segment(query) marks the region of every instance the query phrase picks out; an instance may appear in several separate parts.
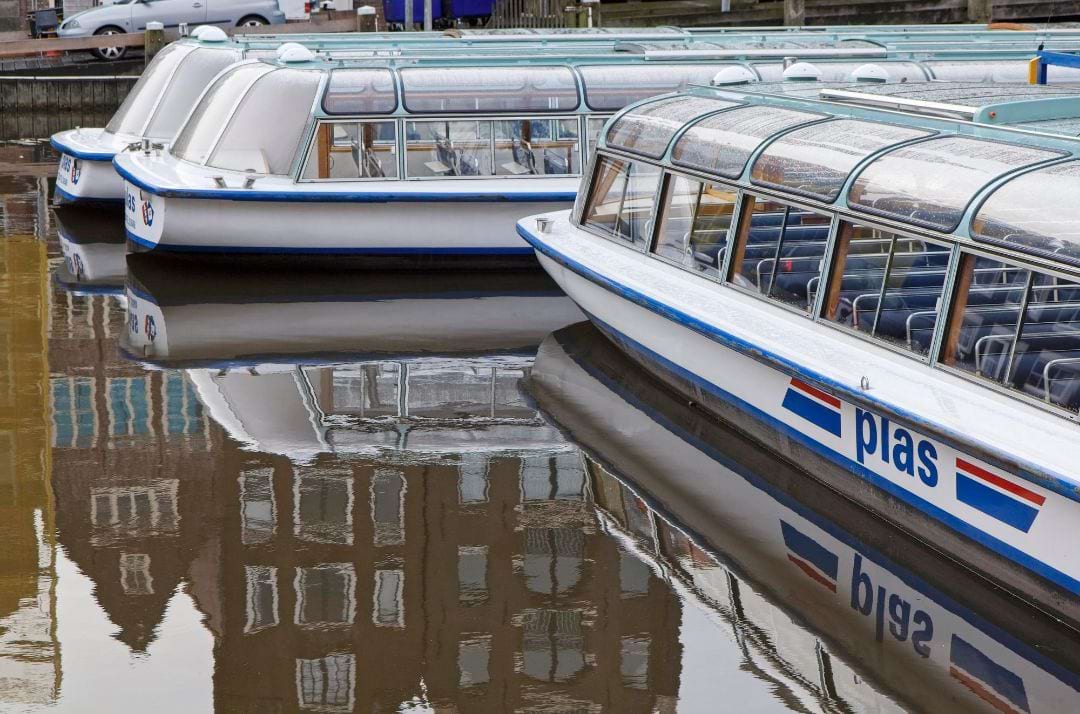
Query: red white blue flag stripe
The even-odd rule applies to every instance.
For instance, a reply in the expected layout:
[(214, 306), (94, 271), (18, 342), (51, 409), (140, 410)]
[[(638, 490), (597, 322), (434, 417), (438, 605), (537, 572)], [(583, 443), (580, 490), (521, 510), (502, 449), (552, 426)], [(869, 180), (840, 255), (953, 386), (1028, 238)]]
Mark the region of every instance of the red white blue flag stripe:
[(956, 496), (958, 500), (1010, 526), (1026, 533), (1031, 527), (1045, 501), (1045, 497), (1006, 478), (974, 464), (962, 458), (956, 457)]
[(806, 575), (832, 592), (836, 593), (839, 560), (837, 555), (809, 536), (798, 530), (782, 519), (780, 523), (783, 538), (788, 552), (786, 557)]
[(1028, 700), (1023, 679), (1005, 667), (996, 662), (972, 645), (955, 634), (951, 638), (950, 653), (950, 675), (998, 711), (1018, 714), (1030, 712)]
[(792, 378), (782, 403), (784, 408), (837, 437), (841, 437), (841, 403), (839, 399), (796, 378)]

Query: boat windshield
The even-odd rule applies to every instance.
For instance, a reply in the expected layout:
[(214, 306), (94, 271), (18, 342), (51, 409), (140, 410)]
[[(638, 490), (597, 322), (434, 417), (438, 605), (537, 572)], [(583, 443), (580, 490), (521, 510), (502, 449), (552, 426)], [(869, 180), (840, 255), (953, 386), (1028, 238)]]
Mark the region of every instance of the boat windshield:
[(184, 56), (168, 84), (163, 88), (160, 100), (149, 119), (143, 134), (149, 138), (169, 140), (173, 138), (199, 95), (216, 75), (230, 65), (241, 59), (241, 52), (236, 49), (199, 48)]
[(323, 73), (318, 71), (275, 68), (259, 61), (236, 66), (222, 74), (206, 92), (179, 133), (171, 152), (180, 159), (221, 169), (280, 175), (289, 173), (296, 150), (309, 119)]
[(198, 47), (193, 44), (179, 42), (166, 45), (146, 68), (121, 105), (105, 127), (106, 131), (113, 134), (140, 134), (145, 124), (146, 120), (179, 64)]
[(1080, 204), (1062, 198), (1080, 194), (1080, 162), (1072, 161), (1023, 174), (1009, 181), (994, 191), (979, 209), (971, 225), (971, 236), (977, 240), (999, 243), (1023, 252), (1034, 253), (1080, 265)]

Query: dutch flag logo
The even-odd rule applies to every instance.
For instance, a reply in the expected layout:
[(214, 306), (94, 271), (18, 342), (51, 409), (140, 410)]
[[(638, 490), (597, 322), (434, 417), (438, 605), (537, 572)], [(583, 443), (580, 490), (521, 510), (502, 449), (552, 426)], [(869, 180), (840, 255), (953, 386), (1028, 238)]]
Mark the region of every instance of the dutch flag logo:
[(780, 523), (783, 538), (787, 551), (787, 558), (809, 577), (834, 593), (836, 592), (839, 561), (837, 555), (781, 519)]
[(956, 496), (959, 501), (1023, 532), (1028, 532), (1045, 501), (1045, 497), (1016, 483), (961, 458), (956, 458)]
[(839, 399), (816, 388), (796, 378), (792, 378), (782, 403), (784, 408), (837, 437), (841, 437), (841, 403)]
[(1024, 682), (1019, 676), (997, 663), (973, 646), (954, 634), (951, 639), (950, 654), (950, 675), (998, 711), (1010, 713), (1030, 713)]

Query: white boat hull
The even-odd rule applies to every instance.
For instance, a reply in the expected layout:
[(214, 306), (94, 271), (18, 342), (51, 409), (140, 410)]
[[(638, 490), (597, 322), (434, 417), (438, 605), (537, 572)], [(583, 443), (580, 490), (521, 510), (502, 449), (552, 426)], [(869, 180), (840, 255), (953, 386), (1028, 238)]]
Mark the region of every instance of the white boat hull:
[[(917, 423), (902, 423), (828, 394), (821, 398), (800, 387), (797, 364), (781, 368), (749, 344), (745, 351), (726, 345), (647, 299), (633, 300), (597, 282), (558, 250), (571, 245), (566, 236), (556, 238), (558, 249), (533, 234), (541, 264), (593, 321), (635, 360), (701, 405), (743, 426), (750, 415), (757, 426), (750, 429), (815, 473), (825, 465), (840, 466), (844, 476), (830, 484), (905, 529), (917, 523), (918, 535), (929, 543), (950, 543), (950, 554), (1015, 591), (1021, 592), (1075, 622), (1080, 622), (1080, 556), (1063, 534), (1075, 532), (1080, 523), (1080, 503), (1066, 495), (1064, 487), (1048, 488), (1002, 469), (914, 428)], [(601, 240), (582, 235), (582, 241)]]
[[(1075, 706), (1080, 680), (1073, 668), (1061, 665), (1021, 642), (1034, 642), (1062, 654), (1072, 642), (1051, 620), (1030, 618), (1023, 607), (1003, 594), (985, 597), (975, 576), (961, 572), (896, 533), (885, 533), (876, 519), (821, 485), (799, 482), (796, 469), (761, 454), (756, 446), (685, 406), (661, 388), (638, 384), (632, 366), (604, 351), (584, 329), (570, 328), (547, 338), (540, 348), (529, 386), (540, 406), (601, 462), (632, 482), (613, 491), (615, 479), (595, 469), (593, 491), (612, 515), (602, 518), (607, 529), (684, 588), (681, 594), (724, 617), (734, 601), (740, 602), (740, 617), (731, 624), (746, 631), (745, 644), (779, 666), (775, 669), (792, 690), (845, 703), (853, 711), (889, 711), (895, 696), (931, 712), (947, 701), (975, 709), (983, 702), (1007, 704), (1019, 711), (1063, 711)], [(651, 544), (625, 526), (633, 520), (623, 505), (643, 496), (657, 512), (674, 514), (674, 527), (658, 519)], [(719, 551), (719, 558), (685, 557), (687, 539), (697, 548)], [(1012, 633), (1027, 626), (1035, 626), (1018, 639)], [(822, 651), (830, 667), (821, 668)]]
[(59, 162), (56, 180), (56, 199), (61, 203), (103, 202), (120, 203), (124, 196), (124, 181), (114, 170), (110, 160), (101, 161), (78, 158), (63, 153)]
[(125, 205), (125, 229), (134, 250), (169, 252), (385, 256), (460, 255), (531, 256), (532, 250), (512, 229), (516, 221), (531, 212), (567, 209), (570, 201), (419, 201), (383, 202), (255, 201), (169, 197), (148, 193), (128, 183)]

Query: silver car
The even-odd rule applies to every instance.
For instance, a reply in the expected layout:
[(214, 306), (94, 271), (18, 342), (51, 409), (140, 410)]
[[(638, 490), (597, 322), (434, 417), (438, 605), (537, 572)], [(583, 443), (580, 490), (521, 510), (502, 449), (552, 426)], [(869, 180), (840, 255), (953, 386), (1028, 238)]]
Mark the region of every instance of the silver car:
[[(161, 21), (167, 30), (185, 23), (192, 28), (199, 25), (215, 25), (223, 27), (274, 25), (285, 23), (285, 17), (276, 0), (118, 0), (114, 4), (101, 6), (77, 13), (65, 19), (58, 29), (58, 36), (64, 38), (143, 32), (149, 21)], [(120, 59), (128, 52), (126, 47), (108, 47), (94, 50), (94, 54), (103, 59)]]

